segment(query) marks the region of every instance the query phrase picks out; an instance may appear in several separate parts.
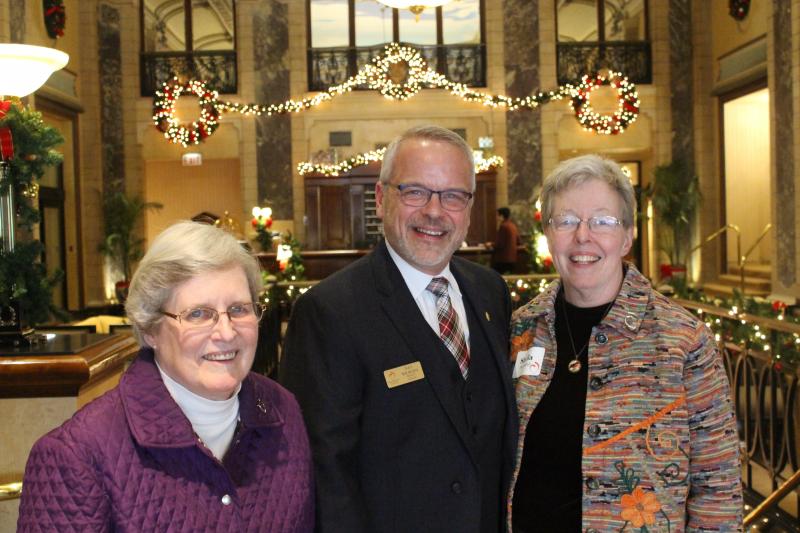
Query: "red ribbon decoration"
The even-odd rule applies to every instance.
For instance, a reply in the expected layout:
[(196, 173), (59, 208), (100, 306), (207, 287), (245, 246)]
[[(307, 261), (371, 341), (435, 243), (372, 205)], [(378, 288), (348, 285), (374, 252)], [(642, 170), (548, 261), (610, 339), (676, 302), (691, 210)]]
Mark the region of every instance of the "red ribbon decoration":
[[(0, 130), (0, 156), (4, 161), (12, 159), (14, 155), (13, 141), (10, 127), (2, 127)], [(12, 103), (11, 101), (0, 101), (0, 119), (4, 118), (8, 111), (10, 110)]]

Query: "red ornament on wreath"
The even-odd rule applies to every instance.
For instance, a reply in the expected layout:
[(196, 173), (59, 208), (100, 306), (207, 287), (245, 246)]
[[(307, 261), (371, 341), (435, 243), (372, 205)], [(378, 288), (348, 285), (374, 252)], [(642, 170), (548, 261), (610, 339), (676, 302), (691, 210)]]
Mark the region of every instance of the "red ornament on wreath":
[[(198, 144), (213, 133), (219, 125), (220, 114), (217, 103), (218, 93), (207, 88), (205, 82), (197, 80), (191, 80), (182, 84), (176, 77), (170, 82), (165, 82), (161, 90), (156, 92), (154, 103), (154, 112), (153, 119), (156, 127), (171, 142), (186, 147), (191, 144)], [(197, 96), (200, 113), (198, 120), (188, 125), (179, 123), (175, 115), (176, 102), (185, 91)]]
[(63, 0), (43, 0), (43, 10), (45, 26), (49, 37), (54, 38), (62, 37), (64, 34), (65, 23), (66, 19), (64, 3)]
[(744, 20), (747, 16), (749, 12), (751, 1), (749, 0), (729, 0), (729, 13), (731, 17), (738, 21)]
[[(571, 104), (576, 117), (586, 131), (593, 131), (598, 134), (615, 135), (621, 133), (635, 120), (639, 112), (639, 103), (638, 94), (633, 84), (629, 82), (627, 78), (616, 72), (609, 72), (608, 77), (598, 74), (592, 76), (585, 75), (578, 87), (573, 89)], [(590, 93), (601, 86), (609, 86), (616, 89), (619, 103), (617, 111), (612, 115), (601, 115), (594, 111), (590, 104)]]

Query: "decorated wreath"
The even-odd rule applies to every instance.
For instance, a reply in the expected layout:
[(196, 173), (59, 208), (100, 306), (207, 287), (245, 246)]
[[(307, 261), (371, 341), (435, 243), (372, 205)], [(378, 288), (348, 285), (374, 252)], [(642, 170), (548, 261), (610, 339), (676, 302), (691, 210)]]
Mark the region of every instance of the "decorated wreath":
[[(153, 118), (155, 125), (169, 142), (186, 146), (199, 143), (216, 130), (221, 113), (234, 112), (244, 115), (258, 116), (282, 115), (307, 111), (365, 85), (392, 100), (406, 100), (417, 94), (423, 86), (444, 89), (451, 95), (465, 101), (493, 108), (505, 108), (510, 111), (525, 109), (531, 110), (550, 102), (569, 98), (577, 119), (585, 129), (601, 134), (620, 134), (638, 117), (639, 103), (635, 85), (621, 74), (612, 72), (608, 78), (598, 75), (584, 77), (579, 87), (568, 84), (549, 91), (543, 91), (523, 97), (514, 97), (477, 91), (429, 68), (419, 52), (410, 47), (392, 43), (384, 48), (384, 53), (359, 69), (358, 73), (339, 84), (311, 96), (272, 104), (220, 102), (216, 91), (207, 88), (204, 82), (195, 80), (182, 84), (176, 79), (164, 84), (162, 90), (156, 92)], [(593, 111), (589, 103), (589, 93), (601, 85), (610, 85), (618, 91), (619, 109), (611, 116), (603, 116)], [(189, 125), (180, 125), (175, 116), (175, 102), (185, 90), (198, 96), (201, 111), (199, 120)]]
[(419, 52), (412, 48), (395, 45), (387, 47), (385, 55), (376, 59), (372, 64), (367, 65), (365, 72), (369, 89), (379, 90), (384, 97), (394, 100), (405, 100), (417, 94), (421, 88), (421, 82), (425, 80), (427, 66)]
[(65, 25), (66, 20), (65, 9), (63, 0), (43, 0), (43, 10), (46, 29), (49, 37), (54, 38), (63, 37)]
[[(619, 73), (609, 72), (608, 77), (598, 74), (593, 76), (585, 75), (579, 85), (573, 92), (571, 104), (578, 120), (584, 129), (600, 134), (615, 135), (624, 131), (636, 118), (639, 112), (639, 101), (635, 86)], [(602, 115), (593, 110), (590, 104), (590, 96), (591, 92), (602, 86), (609, 86), (617, 90), (619, 105), (617, 111), (612, 115)]]
[(748, 15), (751, 3), (751, 0), (729, 0), (729, 13), (731, 17), (738, 21), (744, 20)]
[[(192, 80), (182, 84), (176, 77), (170, 82), (165, 82), (161, 90), (156, 92), (154, 103), (154, 113), (153, 118), (156, 126), (170, 142), (186, 147), (191, 144), (198, 144), (213, 133), (219, 125), (220, 114), (217, 103), (218, 93), (207, 88), (205, 82)], [(200, 117), (189, 125), (179, 123), (175, 115), (176, 103), (184, 92), (191, 93), (197, 97), (200, 110)]]

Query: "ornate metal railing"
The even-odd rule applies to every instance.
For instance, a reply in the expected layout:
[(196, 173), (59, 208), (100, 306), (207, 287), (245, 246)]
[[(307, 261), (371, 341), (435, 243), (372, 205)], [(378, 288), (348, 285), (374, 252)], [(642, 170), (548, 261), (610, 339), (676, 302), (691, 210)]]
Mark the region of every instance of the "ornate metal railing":
[(238, 91), (237, 58), (236, 51), (214, 51), (210, 52), (196, 51), (194, 52), (174, 52), (140, 53), (140, 74), (141, 96), (153, 96), (156, 89), (160, 89), (161, 85), (175, 76), (182, 80), (195, 79), (206, 81), (208, 85), (222, 94), (232, 94)]
[[(781, 360), (781, 352), (790, 344), (800, 344), (800, 326), (775, 319), (735, 313), (728, 309), (686, 300), (676, 300), (679, 304), (703, 317), (705, 321), (713, 323), (717, 331), (722, 331), (719, 342), (724, 358), (725, 368), (730, 381), (743, 457), (743, 482), (746, 489), (765, 497), (777, 489), (799, 469), (797, 422), (800, 410), (797, 397), (800, 372), (793, 362)], [(744, 326), (756, 328), (763, 334), (758, 346), (746, 342), (739, 344), (725, 341), (725, 327), (738, 328)], [(800, 508), (800, 495), (794, 493), (795, 509)], [(800, 516), (795, 512), (792, 519), (798, 520)]]
[(571, 42), (557, 43), (557, 76), (559, 84), (576, 83), (584, 74), (592, 73), (605, 68), (620, 72), (627, 76), (631, 82), (638, 84), (652, 84), (652, 64), (650, 43), (646, 41), (636, 41), (634, 42)]
[[(309, 91), (324, 91), (330, 86), (340, 84), (357, 73), (360, 68), (384, 52), (385, 45), (368, 47), (308, 48), (308, 69)], [(471, 86), (481, 87), (486, 85), (485, 47), (481, 44), (467, 45), (414, 45), (408, 45), (420, 51), (430, 68), (446, 76), (451, 80)]]

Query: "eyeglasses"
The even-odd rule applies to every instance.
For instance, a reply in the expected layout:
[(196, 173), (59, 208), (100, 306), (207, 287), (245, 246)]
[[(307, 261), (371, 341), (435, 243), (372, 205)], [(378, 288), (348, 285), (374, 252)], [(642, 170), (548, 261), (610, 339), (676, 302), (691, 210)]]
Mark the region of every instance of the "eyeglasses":
[(459, 189), (435, 190), (429, 189), (423, 186), (404, 184), (397, 185), (393, 184), (388, 184), (398, 190), (402, 203), (410, 207), (422, 207), (428, 204), (433, 194), (438, 194), (440, 203), (445, 210), (452, 211), (461, 211), (465, 209), (473, 197), (473, 193)]
[[(193, 307), (185, 310), (177, 314), (173, 314), (162, 310), (160, 313), (176, 320), (180, 323), (192, 328), (210, 328), (217, 324), (220, 316), (220, 312), (215, 309), (206, 307)], [(227, 315), (232, 324), (236, 324), (257, 323), (262, 317), (264, 312), (264, 308), (261, 304), (254, 302), (249, 302), (245, 303), (235, 303), (222, 312)]]
[(624, 224), (616, 217), (608, 215), (598, 216), (591, 217), (587, 219), (582, 219), (575, 215), (566, 214), (568, 215), (560, 215), (550, 218), (549, 224), (555, 231), (564, 233), (576, 231), (582, 221), (586, 223), (590, 231), (597, 234), (607, 234), (611, 233), (619, 226)]

